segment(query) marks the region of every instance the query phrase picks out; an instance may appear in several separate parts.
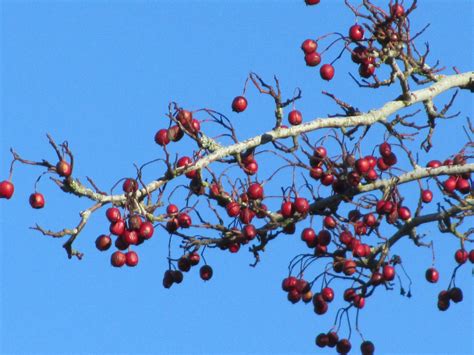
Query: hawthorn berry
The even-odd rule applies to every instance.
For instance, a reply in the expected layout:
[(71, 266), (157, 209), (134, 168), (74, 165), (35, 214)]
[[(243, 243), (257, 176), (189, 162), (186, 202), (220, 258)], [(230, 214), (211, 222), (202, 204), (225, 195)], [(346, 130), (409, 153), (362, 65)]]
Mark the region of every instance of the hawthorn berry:
[(121, 214), (119, 209), (114, 207), (113, 207), (106, 209), (106, 216), (108, 220), (112, 223), (114, 223), (120, 220), (121, 220)]
[(14, 192), (14, 184), (9, 181), (5, 180), (5, 181), (0, 182), (0, 198), (4, 198), (9, 199), (11, 198)]
[(232, 104), (232, 110), (237, 113), (239, 113), (245, 111), (248, 105), (247, 99), (245, 97), (241, 96), (238, 96), (234, 98)]
[(139, 259), (137, 253), (134, 251), (130, 251), (125, 254), (126, 260), (126, 265), (130, 267), (133, 267), (137, 265), (139, 261)]
[(334, 67), (330, 64), (325, 64), (321, 66), (320, 71), (320, 75), (323, 80), (330, 81), (334, 76), (335, 72)]
[(118, 250), (111, 255), (111, 262), (112, 266), (117, 267), (122, 267), (126, 262), (126, 255)]
[(309, 54), (314, 52), (317, 50), (318, 46), (317, 42), (311, 39), (307, 39), (302, 43), (301, 48), (305, 54)]
[(145, 239), (150, 239), (153, 235), (154, 231), (154, 227), (152, 223), (148, 221), (146, 221), (141, 224), (138, 232), (139, 236)]
[(427, 190), (422, 190), (421, 197), (422, 201), (425, 203), (427, 203), (431, 202), (433, 198), (433, 194), (431, 190), (425, 189)]
[(207, 265), (203, 265), (200, 269), (200, 277), (205, 281), (207, 281), (211, 279), (213, 275), (213, 270), (211, 266)]
[(316, 337), (315, 342), (317, 346), (323, 348), (328, 345), (329, 339), (327, 334), (321, 333)]
[(161, 146), (164, 146), (170, 143), (170, 141), (169, 134), (167, 129), (160, 129), (155, 135), (154, 139), (157, 144)]
[(320, 54), (316, 52), (312, 52), (305, 55), (305, 57), (304, 57), (306, 65), (310, 67), (314, 67), (320, 64), (321, 60), (321, 58)]
[(36, 209), (40, 209), (44, 207), (45, 203), (45, 201), (44, 196), (40, 193), (36, 193), (38, 192), (31, 194), (29, 198), (29, 202), (32, 208)]
[(124, 182), (122, 186), (123, 191), (126, 193), (132, 193), (138, 190), (138, 183), (135, 179), (129, 178), (127, 178)]
[(106, 235), (101, 235), (96, 239), (95, 244), (97, 249), (101, 251), (105, 251), (109, 249), (112, 244), (112, 240), (111, 240), (110, 236)]
[(455, 259), (458, 264), (463, 264), (467, 261), (469, 256), (467, 251), (463, 249), (460, 249), (455, 252)]
[(428, 282), (432, 283), (436, 283), (439, 279), (439, 272), (434, 268), (430, 268), (426, 270), (425, 277)]
[(359, 41), (363, 39), (364, 35), (364, 31), (363, 27), (357, 24), (354, 25), (349, 28), (349, 36), (352, 41)]
[(289, 112), (288, 116), (288, 120), (291, 125), (298, 125), (302, 123), (302, 115), (300, 111), (296, 110), (293, 110)]
[(248, 197), (253, 200), (263, 199), (263, 193), (264, 191), (262, 185), (258, 183), (253, 183), (248, 187), (247, 191)]
[(56, 166), (56, 170), (59, 175), (63, 177), (69, 177), (72, 173), (72, 169), (70, 164), (64, 160), (62, 160), (58, 162)]

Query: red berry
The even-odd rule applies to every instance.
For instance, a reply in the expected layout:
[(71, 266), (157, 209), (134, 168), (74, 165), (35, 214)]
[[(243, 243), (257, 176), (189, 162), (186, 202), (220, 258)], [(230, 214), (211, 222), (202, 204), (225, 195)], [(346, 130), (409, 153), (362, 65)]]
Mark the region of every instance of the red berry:
[(115, 235), (119, 236), (123, 234), (125, 230), (125, 222), (122, 220), (118, 220), (117, 222), (113, 223), (111, 223), (110, 228), (110, 232)]
[(383, 276), (382, 274), (378, 272), (374, 272), (371, 276), (370, 282), (375, 286), (380, 285), (383, 281)]
[(124, 182), (122, 186), (123, 191), (126, 193), (130, 193), (134, 192), (138, 190), (138, 183), (135, 179), (129, 178), (127, 178)]
[(377, 161), (377, 166), (381, 171), (385, 171), (385, 170), (389, 169), (390, 166), (385, 163), (383, 159), (384, 158), (378, 158)]
[(362, 355), (373, 355), (374, 351), (375, 353), (375, 348), (374, 344), (370, 341), (366, 341), (362, 342), (360, 347)]
[(179, 126), (175, 125), (173, 126), (171, 126), (168, 130), (168, 137), (170, 141), (176, 142), (182, 139), (183, 135), (184, 137), (184, 132)]
[(325, 65), (321, 66), (320, 71), (321, 78), (327, 81), (330, 81), (334, 76), (335, 72), (334, 67), (330, 64), (323, 64)]
[(140, 215), (136, 214), (132, 214), (134, 215), (129, 216), (128, 221), (128, 225), (129, 229), (138, 231), (140, 228), (143, 222), (143, 221)]
[(365, 304), (365, 298), (359, 295), (355, 295), (353, 299), (353, 303), (356, 308), (360, 309), (364, 308)]
[(146, 221), (141, 224), (138, 232), (139, 236), (145, 239), (150, 239), (153, 235), (154, 231), (154, 227), (152, 223), (148, 221)]
[(370, 64), (366, 64), (362, 63), (359, 67), (359, 75), (364, 78), (370, 78), (374, 73), (376, 68), (375, 65), (368, 63)]
[(327, 312), (328, 308), (328, 305), (324, 300), (323, 303), (321, 303), (315, 306), (314, 309), (315, 313), (319, 315), (325, 314)]
[(365, 177), (366, 180), (369, 181), (373, 181), (377, 180), (378, 176), (377, 172), (373, 169), (370, 169), (367, 173)]
[(305, 0), (306, 5), (315, 5), (319, 4), (320, 0)]
[(137, 232), (133, 230), (125, 230), (121, 236), (121, 237), (125, 244), (130, 245), (135, 245), (138, 243), (139, 239)]
[(298, 279), (297, 281), (296, 290), (301, 294), (303, 294), (309, 291), (310, 291), (311, 287), (309, 283), (306, 280), (302, 279)]
[(190, 253), (188, 258), (192, 266), (196, 266), (200, 261), (200, 257), (198, 253), (197, 252), (193, 252), (191, 253)]
[(395, 4), (391, 6), (390, 11), (391, 15), (396, 18), (402, 17), (405, 13), (404, 7), (400, 4)]
[(239, 96), (235, 97), (232, 103), (232, 110), (235, 112), (239, 113), (245, 111), (245, 110), (247, 107), (248, 103), (246, 98), (242, 96)]
[(335, 180), (335, 176), (332, 174), (328, 172), (324, 172), (322, 175), (321, 179), (321, 183), (325, 186), (327, 186), (332, 185)]
[(255, 212), (252, 212), (254, 211), (247, 207), (240, 211), (239, 217), (243, 224), (250, 224), (255, 216)]
[(363, 27), (357, 24), (354, 25), (349, 28), (349, 37), (350, 37), (352, 41), (358, 41), (362, 40), (364, 35), (364, 31)]
[(285, 201), (287, 202), (283, 202), (281, 206), (281, 213), (284, 218), (289, 218), (292, 216), (293, 216), (295, 210), (294, 207), (293, 203), (289, 201)]
[(226, 205), (226, 210), (229, 217), (237, 217), (240, 213), (240, 205), (238, 202), (232, 201)]
[(316, 337), (315, 342), (317, 346), (323, 348), (328, 345), (328, 340), (329, 342), (328, 336), (327, 334), (321, 333)]
[(350, 352), (351, 348), (351, 344), (349, 340), (347, 339), (343, 339), (339, 340), (336, 346), (336, 349), (338, 353), (342, 354), (346, 354)]
[(321, 58), (320, 54), (316, 52), (312, 52), (305, 55), (304, 59), (307, 66), (314, 67), (320, 64), (321, 60)]
[(393, 152), (387, 156), (382, 158), (385, 164), (389, 165), (387, 166), (392, 166), (396, 164), (397, 162), (397, 158), (396, 156)]
[(385, 142), (381, 144), (380, 143), (379, 149), (379, 153), (384, 157), (388, 157), (391, 153), (391, 145), (389, 143)]
[(469, 252), (469, 256), (468, 257), (470, 262), (473, 263), (474, 263), (474, 249), (473, 249)]
[(296, 288), (297, 287), (298, 279), (296, 278), (297, 277), (289, 276), (282, 281), (282, 289), (287, 292), (288, 292)]
[(258, 165), (256, 161), (254, 160), (244, 165), (245, 171), (248, 175), (255, 175), (258, 170)]
[(253, 224), (248, 224), (246, 225), (245, 225), (242, 232), (243, 232), (244, 237), (248, 240), (252, 240), (256, 237), (257, 233), (257, 231)]
[(356, 295), (355, 290), (353, 288), (349, 288), (344, 291), (343, 297), (346, 302), (351, 302)]
[(457, 287), (455, 287), (449, 290), (449, 296), (452, 301), (456, 303), (458, 303), (462, 301), (463, 299), (463, 293), (461, 289)]
[(452, 176), (445, 181), (443, 185), (446, 192), (451, 193), (456, 189), (456, 177)]
[(262, 199), (263, 197), (263, 188), (261, 184), (257, 183), (254, 183), (250, 185), (247, 190), (248, 197), (253, 200)]
[(329, 287), (325, 287), (321, 292), (321, 294), (323, 298), (326, 302), (332, 302), (332, 301), (334, 298), (334, 293), (333, 289)]
[(370, 214), (365, 215), (363, 219), (363, 222), (369, 227), (373, 227), (377, 224), (377, 220), (374, 214), (372, 213), (368, 213)]
[(427, 189), (426, 190), (422, 190), (421, 196), (422, 200), (424, 203), (428, 203), (432, 201), (433, 197), (433, 192)]
[(157, 144), (161, 146), (163, 146), (169, 144), (170, 140), (168, 134), (168, 130), (166, 129), (160, 129), (155, 135), (154, 139)]
[(112, 266), (117, 267), (122, 267), (126, 262), (126, 258), (125, 254), (119, 251), (115, 251), (111, 256), (111, 262)]
[(320, 245), (325, 246), (329, 245), (331, 240), (331, 234), (326, 230), (321, 230), (318, 234), (318, 242)]
[(169, 206), (168, 204), (166, 211), (168, 215), (173, 216), (171, 215), (176, 215), (178, 212), (178, 207), (176, 205), (172, 204), (170, 204)]
[(14, 192), (14, 185), (9, 181), (5, 180), (5, 181), (0, 182), (0, 198), (4, 198), (9, 199), (11, 198)]
[(231, 253), (237, 253), (240, 249), (240, 244), (238, 243), (234, 243), (230, 244), (228, 248)]
[(178, 261), (178, 267), (180, 271), (187, 272), (190, 270), (191, 266), (190, 260), (185, 256), (182, 256)]
[(330, 229), (334, 229), (336, 226), (336, 220), (331, 216), (325, 216), (323, 220), (324, 227)]
[(336, 346), (338, 341), (339, 341), (339, 338), (336, 332), (332, 331), (327, 334), (328, 338), (328, 346), (332, 348)]
[(370, 164), (368, 160), (364, 158), (360, 158), (362, 159), (358, 159), (355, 164), (357, 172), (362, 175), (366, 174), (370, 169)]
[(387, 281), (392, 281), (395, 277), (395, 270), (393, 266), (386, 264), (388, 265), (384, 265), (382, 272), (384, 280)]
[(109, 221), (113, 223), (117, 222), (117, 221), (121, 220), (121, 216), (120, 211), (118, 208), (113, 207), (106, 209), (106, 216)]
[(289, 112), (288, 116), (288, 120), (290, 124), (294, 125), (298, 125), (302, 123), (302, 115), (300, 111), (296, 110), (293, 110)]
[(178, 215), (178, 223), (181, 228), (188, 228), (192, 225), (192, 221), (190, 216), (186, 213), (182, 213)]
[(45, 203), (44, 196), (40, 193), (32, 193), (29, 198), (29, 202), (32, 208), (36, 209), (40, 209), (44, 207)]
[(355, 273), (356, 271), (356, 263), (352, 260), (346, 260), (344, 263), (343, 267), (343, 271), (345, 275), (349, 276)]
[(213, 268), (208, 265), (203, 265), (200, 269), (200, 277), (205, 281), (207, 281), (211, 279), (213, 275)]
[(405, 221), (411, 218), (411, 213), (409, 209), (410, 208), (404, 207), (399, 207), (398, 210), (398, 214), (401, 219)]
[(434, 160), (430, 161), (427, 165), (427, 167), (432, 168), (437, 168), (442, 166), (442, 163), (438, 160)]
[(463, 249), (460, 249), (455, 252), (455, 258), (456, 262), (460, 264), (464, 264), (468, 259), (469, 256), (467, 251)]
[(309, 247), (313, 247), (317, 244), (316, 241), (316, 234), (313, 228), (304, 228), (301, 234), (301, 239), (306, 242), (306, 243)]
[(353, 237), (350, 231), (344, 231), (340, 233), (339, 238), (339, 239), (343, 244), (348, 245), (351, 243)]
[(133, 251), (130, 251), (125, 254), (127, 266), (132, 267), (136, 266), (138, 264), (139, 260), (137, 253)]
[(318, 46), (317, 42), (311, 39), (307, 39), (302, 43), (301, 48), (305, 54), (309, 54), (314, 52), (317, 50)]
[(106, 235), (100, 235), (96, 240), (95, 244), (96, 244), (97, 249), (101, 251), (104, 251), (109, 249), (112, 243), (110, 236)]
[(468, 180), (463, 178), (458, 178), (457, 182), (456, 183), (456, 189), (463, 194), (466, 194), (470, 192), (471, 188), (470, 184)]
[(72, 173), (72, 169), (70, 164), (64, 160), (62, 160), (58, 162), (56, 166), (56, 170), (59, 175), (63, 177), (69, 177)]
[(425, 277), (428, 282), (432, 283), (436, 283), (439, 279), (439, 272), (434, 268), (430, 268), (426, 270)]
[[(182, 157), (177, 161), (177, 167), (180, 168), (186, 168), (191, 165), (193, 164), (193, 162), (191, 158), (186, 156)], [(196, 177), (198, 172), (197, 170), (193, 170), (186, 172), (185, 176), (190, 179), (192, 179)]]
[(304, 215), (308, 212), (310, 208), (308, 200), (305, 198), (299, 197), (295, 199), (294, 203), (294, 207), (297, 212), (303, 215)]
[(353, 62), (357, 64), (361, 64), (366, 56), (367, 56), (367, 48), (363, 46), (358, 46), (352, 51), (351, 58)]

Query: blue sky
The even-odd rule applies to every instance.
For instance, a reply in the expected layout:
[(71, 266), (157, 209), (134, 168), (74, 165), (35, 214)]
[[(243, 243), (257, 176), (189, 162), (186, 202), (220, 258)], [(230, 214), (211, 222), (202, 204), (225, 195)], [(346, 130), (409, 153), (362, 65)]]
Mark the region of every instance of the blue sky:
[[(329, 83), (321, 81), (316, 70), (305, 67), (300, 46), (302, 40), (336, 30), (345, 33), (355, 20), (342, 1), (323, 1), (317, 7), (305, 7), (302, 1), (42, 1), (2, 1), (1, 8), (0, 180), (7, 178), (10, 159), (9, 146), (30, 159), (55, 158), (44, 135), (48, 131), (59, 141), (68, 140), (76, 158), (75, 175), (83, 180), (89, 175), (106, 190), (120, 178), (134, 174), (133, 162), (140, 164), (162, 155), (153, 141), (154, 132), (167, 124), (164, 115), (171, 100), (191, 109), (206, 107), (228, 114), (243, 139), (273, 127), (272, 101), (248, 88), (249, 110), (239, 115), (230, 113), (231, 98), (240, 94), (247, 74), (252, 70), (269, 79), (277, 73), (286, 96), (291, 96), (296, 86), (303, 90), (303, 99), (296, 105), (306, 118), (321, 117), (339, 110), (319, 92), (328, 90), (365, 111), (397, 96), (394, 89), (372, 91), (358, 90), (347, 73), (357, 71), (346, 54), (336, 65), (336, 78)], [(314, 335), (331, 327), (336, 306), (324, 317), (317, 317), (308, 305), (291, 305), (279, 287), (292, 257), (304, 250), (298, 235), (280, 238), (269, 246), (257, 268), (248, 267), (253, 257), (243, 249), (236, 255), (214, 250), (205, 257), (214, 268), (214, 279), (204, 284), (194, 269), (182, 284), (166, 290), (160, 285), (166, 262), (168, 237), (162, 230), (140, 249), (140, 264), (134, 269), (112, 269), (109, 264), (109, 252), (101, 253), (94, 248), (94, 239), (109, 228), (102, 212), (96, 213), (76, 244), (86, 255), (82, 261), (68, 260), (59, 242), (27, 229), (37, 222), (53, 230), (76, 225), (79, 211), (90, 206), (86, 201), (62, 194), (46, 177), (39, 184), (48, 201), (45, 210), (33, 211), (26, 202), (41, 169), (17, 165), (14, 176), (16, 191), (11, 201), (0, 200), (0, 225), (1, 305), (0, 352), (7, 354), (121, 353), (188, 354), (315, 353)], [(374, 341), (379, 353), (442, 353), (456, 354), (473, 353), (473, 312), (472, 266), (465, 265), (458, 273), (457, 284), (464, 289), (464, 301), (443, 313), (436, 311), (436, 294), (448, 284), (457, 243), (431, 226), (424, 231), (433, 235), (436, 247), (436, 264), (441, 273), (440, 283), (433, 285), (424, 282), (424, 270), (431, 265), (431, 251), (414, 248), (407, 240), (396, 247), (414, 282), (412, 299), (402, 298), (397, 291), (376, 293), (362, 311), (361, 326), (365, 337)], [(418, 30), (430, 21), (431, 25), (421, 41), (430, 41), (432, 58), (461, 71), (473, 70), (473, 5), (467, 1), (421, 1), (412, 23)], [(427, 155), (420, 155), (420, 162), (449, 155), (460, 149), (465, 138), (459, 121), (441, 123), (434, 138), (435, 148)], [(453, 111), (462, 110), (461, 120), (473, 114), (472, 98), (462, 92)], [(376, 130), (364, 149), (367, 154), (381, 139)], [(174, 152), (190, 152), (186, 141), (172, 148)], [(160, 165), (147, 170), (148, 179), (160, 175)], [(340, 303), (343, 288), (336, 287), (336, 297)], [(261, 176), (271, 165), (263, 162)], [(354, 349), (361, 341), (354, 333)], [(338, 54), (330, 51), (330, 61)]]

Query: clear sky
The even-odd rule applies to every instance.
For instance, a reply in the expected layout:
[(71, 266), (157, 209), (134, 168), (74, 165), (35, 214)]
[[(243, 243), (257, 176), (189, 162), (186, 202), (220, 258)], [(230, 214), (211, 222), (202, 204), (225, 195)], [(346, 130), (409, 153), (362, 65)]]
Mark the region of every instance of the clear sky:
[[(303, 90), (303, 99), (297, 105), (307, 120), (339, 111), (320, 91), (328, 90), (363, 110), (376, 107), (397, 94), (391, 89), (372, 91), (358, 89), (347, 74), (357, 71), (346, 54), (336, 65), (336, 78), (329, 83), (321, 82), (317, 70), (305, 67), (300, 45), (304, 39), (333, 31), (346, 32), (355, 19), (339, 0), (322, 0), (320, 6), (306, 7), (302, 1), (4, 1), (0, 2), (1, 47), (0, 180), (7, 179), (11, 146), (30, 159), (55, 158), (44, 136), (47, 131), (59, 141), (68, 140), (76, 158), (75, 175), (83, 180), (89, 175), (105, 190), (122, 177), (134, 174), (133, 162), (140, 164), (162, 155), (153, 141), (154, 132), (167, 124), (164, 115), (171, 99), (190, 109), (207, 107), (229, 114), (242, 139), (270, 129), (273, 123), (272, 101), (248, 88), (249, 110), (239, 115), (230, 113), (231, 98), (240, 94), (247, 74), (253, 70), (269, 80), (277, 73), (286, 96), (291, 96), (296, 86)], [(166, 290), (160, 285), (166, 265), (168, 235), (160, 230), (140, 251), (140, 263), (135, 269), (113, 269), (109, 264), (109, 254), (96, 251), (93, 240), (109, 228), (102, 211), (94, 216), (76, 244), (86, 254), (82, 261), (67, 259), (59, 240), (49, 239), (27, 228), (37, 222), (53, 230), (76, 225), (79, 211), (90, 204), (61, 192), (45, 177), (39, 185), (47, 200), (47, 208), (37, 211), (30, 208), (27, 201), (40, 169), (17, 165), (14, 176), (16, 191), (11, 201), (0, 200), (0, 286), (1, 306), (0, 351), (5, 354), (56, 353), (252, 354), (307, 354), (321, 351), (313, 345), (315, 335), (330, 328), (336, 308), (333, 304), (327, 315), (318, 318), (307, 304), (290, 305), (280, 287), (291, 257), (305, 250), (297, 235), (280, 238), (269, 246), (257, 268), (251, 268), (252, 255), (243, 248), (236, 256), (215, 250), (205, 256), (214, 269), (214, 279), (204, 284), (194, 269), (181, 284)], [(431, 265), (431, 252), (404, 241), (396, 249), (414, 282), (411, 300), (400, 296), (398, 290), (376, 293), (361, 312), (361, 327), (365, 337), (374, 341), (379, 353), (473, 354), (473, 296), (471, 264), (460, 269), (456, 283), (464, 289), (464, 301), (441, 314), (436, 307), (437, 293), (448, 284), (458, 243), (432, 226), (425, 230), (436, 241), (436, 263), (442, 277), (435, 286), (424, 281), (424, 270)], [(438, 58), (448, 69), (455, 65), (461, 71), (473, 70), (473, 1), (445, 1), (421, 1), (412, 24), (418, 29), (431, 22), (421, 41), (430, 41), (433, 61)], [(434, 138), (435, 147), (429, 155), (419, 155), (423, 163), (434, 157), (442, 159), (459, 150), (466, 138), (459, 122), (442, 122)], [(462, 92), (454, 110), (462, 110), (461, 120), (473, 114), (472, 97)], [(382, 140), (379, 136), (368, 142), (365, 154)], [(174, 152), (190, 152), (186, 142), (175, 146)], [(160, 175), (160, 165), (149, 169), (148, 178)], [(262, 178), (272, 165), (262, 162)], [(342, 288), (336, 286), (336, 298), (340, 305)], [(358, 349), (360, 338), (354, 333), (354, 349)], [(328, 55), (331, 61), (337, 54), (336, 50)]]

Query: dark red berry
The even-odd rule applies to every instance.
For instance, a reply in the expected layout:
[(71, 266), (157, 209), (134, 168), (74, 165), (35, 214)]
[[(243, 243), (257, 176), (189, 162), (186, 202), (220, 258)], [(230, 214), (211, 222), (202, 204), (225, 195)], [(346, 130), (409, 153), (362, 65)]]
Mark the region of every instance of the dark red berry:
[(335, 72), (334, 67), (330, 64), (325, 64), (321, 66), (320, 70), (320, 74), (321, 78), (327, 81), (330, 81), (334, 76)]
[(352, 41), (358, 41), (362, 40), (364, 35), (364, 31), (363, 27), (357, 24), (354, 25), (349, 28), (349, 36)]
[(244, 112), (248, 105), (247, 99), (245, 97), (241, 96), (236, 96), (238, 97), (235, 97), (232, 103), (232, 110), (237, 113)]
[(45, 203), (45, 201), (44, 196), (40, 193), (36, 193), (38, 192), (31, 194), (29, 198), (29, 202), (32, 208), (36, 209), (40, 209), (44, 207)]

